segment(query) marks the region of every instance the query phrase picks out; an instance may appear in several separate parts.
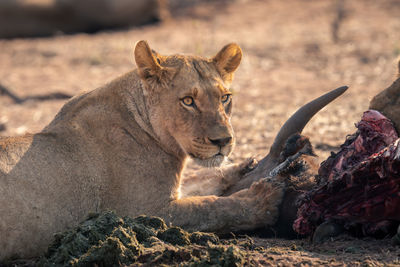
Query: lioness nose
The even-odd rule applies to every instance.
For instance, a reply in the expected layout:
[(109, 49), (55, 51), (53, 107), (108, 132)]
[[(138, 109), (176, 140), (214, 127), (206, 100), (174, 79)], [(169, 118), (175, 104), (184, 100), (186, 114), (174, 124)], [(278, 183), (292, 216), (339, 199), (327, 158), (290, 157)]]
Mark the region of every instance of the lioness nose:
[(212, 144), (216, 145), (221, 146), (221, 147), (227, 145), (230, 141), (231, 143), (232, 137), (225, 137), (227, 138), (215, 139), (209, 139)]

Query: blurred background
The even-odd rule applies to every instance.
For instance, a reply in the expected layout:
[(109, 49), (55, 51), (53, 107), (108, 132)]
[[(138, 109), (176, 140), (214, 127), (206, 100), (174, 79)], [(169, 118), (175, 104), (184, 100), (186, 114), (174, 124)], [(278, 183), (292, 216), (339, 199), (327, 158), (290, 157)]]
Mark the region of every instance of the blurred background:
[(300, 106), (327, 91), (343, 85), (351, 86), (347, 93), (316, 115), (305, 129), (304, 134), (310, 136), (321, 161), (344, 140), (346, 135), (354, 132), (354, 125), (360, 118), (362, 112), (368, 109), (369, 100), (377, 93), (390, 85), (397, 75), (397, 60), (400, 53), (400, 0), (263, 0), (187, 0), (0, 0), (0, 136), (17, 135), (39, 131), (52, 120), (54, 116), (69, 97), (85, 90), (91, 90), (134, 68), (133, 47), (136, 41), (144, 39), (148, 41), (151, 47), (161, 54), (189, 53), (210, 57), (229, 42), (236, 42), (242, 47), (244, 56), (233, 83), (234, 101), (234, 114), (232, 119), (237, 137), (237, 146), (231, 160), (237, 161), (250, 156), (261, 156), (266, 154), (275, 135), (284, 121)]

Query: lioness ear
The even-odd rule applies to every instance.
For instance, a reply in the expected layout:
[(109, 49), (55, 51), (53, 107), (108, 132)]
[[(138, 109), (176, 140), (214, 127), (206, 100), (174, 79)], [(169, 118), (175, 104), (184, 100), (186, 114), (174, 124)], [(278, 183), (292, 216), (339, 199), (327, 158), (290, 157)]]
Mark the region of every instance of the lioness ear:
[(234, 42), (223, 47), (219, 53), (213, 58), (213, 62), (214, 62), (217, 68), (217, 69), (224, 81), (229, 83), (231, 82), (233, 77), (233, 73), (238, 67), (240, 63), (242, 56), (242, 52), (240, 47), (236, 44)]
[(135, 44), (134, 56), (135, 54), (135, 59), (139, 72), (140, 76), (144, 79), (147, 79), (152, 77), (156, 77), (162, 68), (156, 60), (147, 42), (143, 40), (140, 41)]
[(176, 69), (168, 67), (164, 67), (160, 65), (160, 60), (161, 56), (154, 51), (151, 50), (147, 42), (142, 40), (136, 44), (134, 53), (135, 55), (135, 60), (138, 68), (139, 74), (144, 81), (149, 85), (148, 89), (154, 89), (159, 85), (165, 87), (168, 83), (174, 76), (176, 73)]

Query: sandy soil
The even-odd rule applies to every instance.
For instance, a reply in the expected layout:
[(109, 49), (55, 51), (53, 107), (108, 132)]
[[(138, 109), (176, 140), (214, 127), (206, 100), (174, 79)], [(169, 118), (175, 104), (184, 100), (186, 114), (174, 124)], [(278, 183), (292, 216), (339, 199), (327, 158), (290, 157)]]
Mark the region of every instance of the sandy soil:
[[(143, 39), (148, 40), (152, 48), (163, 54), (187, 53), (211, 56), (228, 42), (236, 42), (243, 48), (244, 58), (233, 83), (234, 99), (235, 103), (233, 121), (237, 137), (237, 146), (231, 160), (238, 161), (251, 156), (260, 157), (266, 154), (275, 134), (287, 117), (303, 104), (329, 90), (344, 85), (350, 85), (348, 92), (315, 116), (305, 129), (304, 134), (310, 137), (321, 160), (344, 141), (346, 135), (354, 131), (354, 124), (368, 107), (369, 100), (378, 92), (390, 85), (396, 74), (396, 60), (400, 53), (400, 2), (395, 0), (365, 0), (343, 1), (343, 9), (339, 8), (340, 1), (295, 0), (271, 1), (243, 1), (209, 3), (186, 9), (174, 11), (174, 18), (164, 23), (125, 30), (92, 34), (61, 35), (49, 38), (0, 40), (0, 84), (22, 97), (32, 95), (61, 92), (73, 95), (83, 90), (92, 90), (134, 67), (132, 47), (136, 41)], [(306, 240), (255, 239), (265, 247), (261, 264), (294, 265), (302, 266), (317, 265), (400, 265), (400, 249), (391, 245), (389, 240), (359, 240), (345, 237), (319, 246), (313, 246)], [(41, 101), (28, 101), (22, 104), (15, 104), (7, 97), (0, 95), (0, 136), (21, 135), (27, 132), (37, 132), (50, 122), (65, 100)]]

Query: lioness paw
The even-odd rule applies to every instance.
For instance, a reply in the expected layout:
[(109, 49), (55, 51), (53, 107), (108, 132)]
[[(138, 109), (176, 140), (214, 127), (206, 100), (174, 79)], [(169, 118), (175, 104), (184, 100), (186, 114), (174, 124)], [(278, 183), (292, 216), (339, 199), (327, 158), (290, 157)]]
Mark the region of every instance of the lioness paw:
[(242, 177), (243, 176), (251, 171), (255, 169), (258, 164), (258, 161), (254, 158), (248, 158), (243, 161), (243, 162), (238, 165), (239, 173)]

